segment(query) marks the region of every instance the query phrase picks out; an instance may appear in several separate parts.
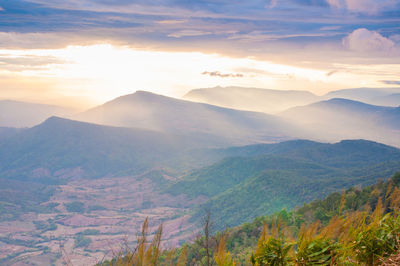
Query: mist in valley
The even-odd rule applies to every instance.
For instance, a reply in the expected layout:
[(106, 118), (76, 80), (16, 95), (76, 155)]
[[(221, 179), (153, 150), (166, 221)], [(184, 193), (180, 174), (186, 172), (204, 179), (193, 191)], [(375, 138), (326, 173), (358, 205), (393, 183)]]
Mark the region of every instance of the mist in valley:
[[(398, 251), (400, 196), (400, 50), (400, 0), (252, 1), (108, 1), (72, 0), (56, 1), (34, 0), (0, 1), (0, 265), (14, 266), (69, 265), (79, 266), (119, 264), (123, 260), (134, 259), (129, 265), (226, 265), (274, 264), (267, 259), (280, 257), (279, 265), (314, 264), (340, 265), (349, 261), (371, 265)], [(290, 238), (282, 236), (291, 230)]]

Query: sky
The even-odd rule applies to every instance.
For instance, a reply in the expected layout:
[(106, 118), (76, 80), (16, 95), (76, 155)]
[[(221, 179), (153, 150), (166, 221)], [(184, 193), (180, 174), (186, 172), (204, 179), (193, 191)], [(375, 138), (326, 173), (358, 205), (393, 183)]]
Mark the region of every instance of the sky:
[(157, 0), (153, 1), (131, 0), (0, 0), (0, 99), (11, 99), (63, 105), (83, 108), (95, 105), (138, 90), (146, 90), (165, 95), (179, 98), (191, 89), (218, 86), (240, 86), (287, 90), (307, 90), (320, 95), (332, 90), (360, 87), (400, 87), (400, 0), (213, 0)]

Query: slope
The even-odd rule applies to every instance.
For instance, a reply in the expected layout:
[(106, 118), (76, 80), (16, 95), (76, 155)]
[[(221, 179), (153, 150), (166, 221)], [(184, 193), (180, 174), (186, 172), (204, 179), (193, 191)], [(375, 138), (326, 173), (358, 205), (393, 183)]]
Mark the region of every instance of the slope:
[[(188, 151), (198, 146), (197, 140), (150, 131), (128, 128), (120, 128), (103, 126), (74, 121), (56, 117), (52, 117), (36, 127), (22, 130), (5, 129), (3, 133), (9, 135), (0, 142), (0, 221), (7, 220), (13, 220), (28, 212), (37, 213), (54, 213), (58, 211), (53, 208), (59, 204), (43, 204), (49, 201), (56, 191), (60, 189), (59, 185), (67, 185), (75, 180), (120, 177), (126, 176), (131, 179), (131, 184), (140, 183), (143, 178), (150, 179), (156, 189), (171, 182), (164, 177), (172, 171), (181, 171), (202, 163), (201, 157), (202, 153), (196, 157), (196, 153)], [(195, 158), (186, 155), (187, 153), (192, 154)], [(105, 190), (103, 196), (109, 196)]]
[[(321, 199), (311, 201), (311, 202), (290, 210), (283, 209), (270, 215), (260, 216), (251, 221), (232, 228), (226, 228), (222, 235), (225, 237), (227, 250), (239, 265), (247, 265), (251, 256), (255, 251), (265, 224), (271, 228), (279, 220), (294, 236), (298, 235), (301, 225), (304, 224), (309, 227), (315, 222), (320, 221), (322, 226), (326, 226), (333, 218), (339, 216), (339, 213), (346, 215), (359, 211), (373, 211), (377, 205), (379, 197), (381, 198), (385, 207), (385, 213), (390, 212), (390, 198), (387, 196), (397, 194), (393, 187), (400, 186), (400, 172), (398, 172), (387, 182), (379, 182), (373, 185), (362, 188), (358, 187), (352, 187), (344, 191), (344, 194), (339, 191), (334, 192)], [(205, 254), (198, 251), (202, 248), (202, 241), (198, 238), (192, 243), (185, 244), (188, 251), (188, 261), (200, 261)], [(210, 238), (215, 242), (222, 234), (218, 233)]]
[(285, 207), (289, 208), (324, 196), (333, 191), (355, 185), (368, 185), (373, 183), (382, 176), (389, 176), (395, 172), (400, 164), (400, 150), (395, 148), (368, 141), (360, 140), (356, 141), (344, 141), (334, 144), (326, 144), (307, 141), (293, 141), (268, 145), (255, 145), (246, 147), (232, 148), (222, 151), (226, 154), (230, 154), (236, 157), (227, 158), (216, 164), (195, 171), (185, 176), (178, 182), (170, 186), (167, 191), (172, 194), (186, 193), (189, 197), (195, 197), (201, 195), (209, 198), (208, 202), (199, 208), (194, 216), (194, 220), (201, 216), (202, 208), (210, 208), (214, 214), (217, 226), (221, 227), (225, 225), (232, 226), (249, 220), (263, 213), (270, 213)]
[(195, 146), (195, 141), (185, 139), (179, 136), (174, 136), (157, 132), (135, 129), (119, 128), (96, 125), (59, 118), (53, 116), (40, 125), (23, 131), (9, 138), (4, 142), (0, 144), (0, 173), (2, 178), (33, 179), (37, 181), (42, 178), (48, 182), (53, 179), (58, 182), (64, 178), (78, 176), (91, 178), (130, 173), (139, 173), (150, 168), (161, 166), (161, 163), (182, 152)]
[(314, 137), (320, 136), (326, 140), (338, 140), (348, 138), (362, 138), (377, 141), (391, 145), (400, 146), (400, 107), (388, 107), (371, 105), (351, 100), (335, 98), (330, 100), (318, 102), (310, 105), (292, 108), (280, 114), (284, 118), (288, 119), (302, 127), (308, 128), (310, 132), (314, 132)]
[(395, 107), (400, 105), (400, 102), (398, 96), (400, 92), (399, 88), (355, 88), (351, 89), (346, 89), (333, 91), (326, 94), (321, 98), (326, 100), (333, 98), (343, 98), (356, 101), (360, 101), (366, 103), (374, 105), (378, 105), (389, 106)]
[(77, 116), (78, 120), (106, 125), (140, 128), (183, 135), (216, 136), (225, 139), (226, 143), (247, 144), (262, 141), (274, 141), (287, 138), (294, 135), (299, 131), (291, 125), (280, 118), (261, 113), (240, 111), (215, 106), (176, 99), (142, 91), (139, 91), (133, 94), (120, 97), (103, 105), (87, 111)]

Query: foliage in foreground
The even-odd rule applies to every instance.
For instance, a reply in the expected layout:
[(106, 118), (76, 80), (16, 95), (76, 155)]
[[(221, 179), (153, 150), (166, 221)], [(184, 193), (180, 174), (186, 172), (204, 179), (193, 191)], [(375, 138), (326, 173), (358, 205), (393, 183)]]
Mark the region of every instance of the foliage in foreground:
[[(143, 226), (142, 235), (138, 238), (137, 247), (133, 250), (120, 254), (107, 265), (216, 265), (220, 266), (235, 265), (345, 265), (395, 265), (399, 261), (400, 229), (400, 172), (390, 180), (362, 189), (352, 188), (340, 194), (332, 194), (326, 200), (315, 201), (292, 212), (283, 211), (275, 215), (260, 218), (236, 228), (228, 229), (223, 233), (218, 233), (213, 236), (200, 236), (191, 244), (185, 244), (180, 249), (161, 251), (160, 246), (162, 228), (161, 225), (151, 243), (146, 242), (147, 218)], [(257, 235), (258, 240), (253, 239), (252, 235)]]

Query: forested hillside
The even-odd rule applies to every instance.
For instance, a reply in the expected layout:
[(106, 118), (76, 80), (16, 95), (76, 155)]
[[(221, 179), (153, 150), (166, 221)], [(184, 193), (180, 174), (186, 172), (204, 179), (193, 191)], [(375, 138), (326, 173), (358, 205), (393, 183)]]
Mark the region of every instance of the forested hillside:
[(356, 185), (372, 185), (380, 178), (390, 176), (397, 170), (400, 163), (400, 150), (395, 148), (377, 143), (362, 140), (344, 141), (333, 144), (327, 144), (301, 140), (268, 145), (255, 145), (228, 149), (220, 151), (229, 157), (217, 163), (194, 171), (183, 177), (165, 190), (173, 195), (187, 194), (191, 199), (202, 195), (210, 199), (205, 203), (197, 208), (193, 220), (199, 220), (204, 209), (209, 209), (213, 211), (216, 226), (221, 229), (227, 226), (235, 226), (248, 221), (260, 215), (277, 211), (283, 208), (291, 208), (318, 198), (322, 198), (333, 192)]
[[(220, 266), (233, 265), (383, 265), (398, 265), (399, 259), (400, 221), (400, 171), (386, 182), (380, 181), (374, 185), (363, 187), (353, 187), (341, 192), (336, 192), (321, 200), (316, 200), (292, 210), (282, 210), (271, 215), (258, 217), (251, 222), (213, 234), (213, 214), (208, 213), (204, 218), (203, 229), (193, 243), (187, 243), (177, 249), (161, 251), (159, 246), (162, 234), (162, 226), (157, 232), (150, 245), (146, 244), (147, 220), (145, 222), (137, 247), (126, 254), (122, 253), (110, 263), (114, 265), (146, 265), (146, 262), (157, 262), (157, 265), (216, 265)], [(108, 265), (109, 261), (102, 264)]]

